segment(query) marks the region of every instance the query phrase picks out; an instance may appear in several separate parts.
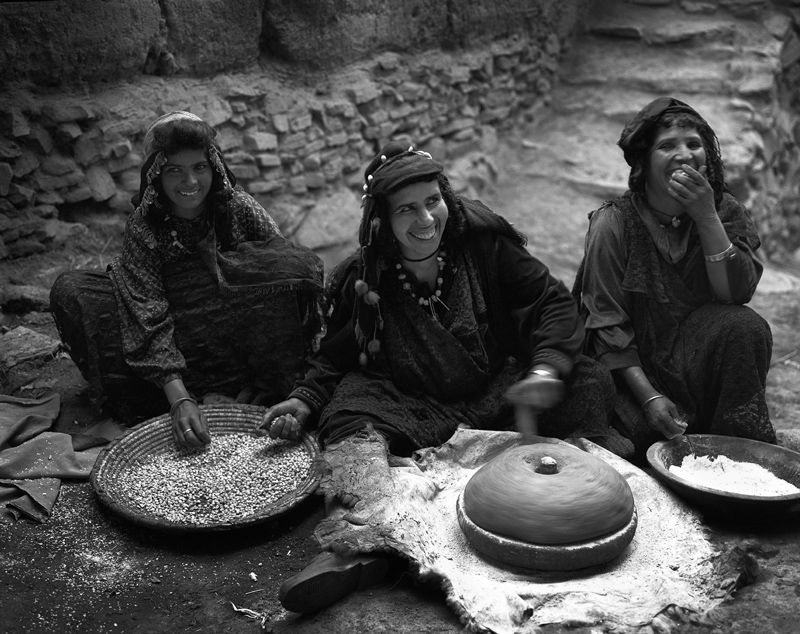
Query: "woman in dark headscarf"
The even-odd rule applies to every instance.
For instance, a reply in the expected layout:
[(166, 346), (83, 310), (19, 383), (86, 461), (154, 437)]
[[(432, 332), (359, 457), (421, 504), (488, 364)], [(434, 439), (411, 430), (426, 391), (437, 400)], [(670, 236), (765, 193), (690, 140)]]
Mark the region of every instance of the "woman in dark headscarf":
[(177, 444), (195, 447), (210, 441), (196, 398), (212, 393), (227, 399), (255, 402), (275, 402), (301, 374), (319, 324), (317, 298), (321, 294), (322, 264), (315, 254), (286, 242), (272, 218), (255, 199), (238, 187), (215, 142), (216, 131), (194, 114), (178, 111), (163, 115), (152, 124), (144, 139), (145, 160), (139, 193), (126, 226), (122, 252), (109, 266), (107, 271), (76, 271), (62, 274), (51, 289), (51, 306), (62, 338), (93, 391), (120, 415), (134, 420), (170, 409)]
[[(317, 423), (320, 441), (329, 446), (370, 426), (385, 437), (389, 453), (403, 456), (418, 448), (443, 444), (460, 425), (496, 430), (514, 425), (510, 397), (522, 411), (529, 406), (540, 412), (538, 432), (544, 436), (584, 436), (604, 441), (609, 431), (607, 419), (614, 401), (611, 377), (602, 366), (579, 354), (585, 333), (576, 306), (567, 288), (525, 249), (525, 239), (510, 224), (481, 203), (455, 196), (441, 165), (428, 154), (397, 143), (389, 143), (366, 169), (358, 252), (339, 265), (329, 280), (330, 315), (327, 333), (307, 375), (285, 401), (268, 410), (263, 426), (274, 437), (296, 438), (302, 429)], [(283, 584), (279, 596), (287, 609), (304, 612), (317, 610), (355, 587), (362, 566), (374, 566), (374, 560), (361, 560), (325, 553), (304, 571)]]
[(765, 398), (765, 387), (773, 343), (767, 322), (745, 305), (752, 297), (763, 270), (754, 253), (761, 244), (748, 211), (727, 191), (717, 138), (708, 123), (691, 107), (676, 99), (664, 97), (649, 103), (625, 128), (618, 143), (630, 168), (629, 192), (590, 213), (584, 261), (579, 270), (574, 289), (586, 321), (588, 353), (603, 362), (613, 373), (619, 390), (616, 419), (622, 433), (633, 440), (640, 456), (653, 441), (689, 432), (734, 435), (775, 443)]

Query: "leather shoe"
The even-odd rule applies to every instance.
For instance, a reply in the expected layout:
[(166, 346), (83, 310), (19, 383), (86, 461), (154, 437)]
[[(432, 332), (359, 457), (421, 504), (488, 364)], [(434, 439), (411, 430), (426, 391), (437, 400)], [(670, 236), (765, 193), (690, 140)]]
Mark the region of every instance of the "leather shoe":
[(366, 555), (344, 556), (325, 551), (319, 554), (300, 572), (282, 583), (279, 590), (279, 599), (284, 608), (292, 612), (305, 613), (316, 612), (338, 601), (352, 591), (362, 589), (378, 582), (384, 578), (388, 571), (388, 563), (386, 558)]

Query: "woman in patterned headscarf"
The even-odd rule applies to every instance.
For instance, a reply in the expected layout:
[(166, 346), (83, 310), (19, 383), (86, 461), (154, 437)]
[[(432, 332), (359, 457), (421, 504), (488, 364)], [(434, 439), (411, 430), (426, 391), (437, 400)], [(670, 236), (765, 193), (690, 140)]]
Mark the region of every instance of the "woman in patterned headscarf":
[[(614, 391), (609, 373), (597, 363), (579, 354), (585, 333), (576, 306), (567, 288), (550, 274), (546, 266), (527, 251), (523, 235), (481, 203), (455, 195), (440, 163), (424, 152), (399, 143), (389, 143), (366, 168), (358, 251), (335, 269), (327, 286), (330, 305), (327, 333), (305, 379), (299, 382), (287, 401), (271, 407), (262, 426), (274, 437), (296, 438), (301, 430), (317, 425), (320, 440), (327, 448), (370, 427), (383, 436), (393, 461), (419, 448), (443, 444), (460, 425), (488, 429), (514, 428), (513, 402), (522, 413), (532, 406), (539, 414), (538, 433), (553, 437), (582, 436), (605, 442)], [(315, 611), (352, 589), (358, 579), (381, 568), (375, 559), (345, 558), (325, 552), (304, 571), (283, 584), (279, 596), (287, 610)]]
[(741, 436), (769, 442), (776, 441), (765, 398), (766, 377), (770, 362), (772, 341), (768, 323), (744, 304), (752, 298), (763, 268), (754, 254), (761, 244), (748, 211), (727, 191), (717, 138), (709, 125), (691, 106), (667, 96), (649, 103), (624, 129), (618, 143), (630, 168), (629, 192), (591, 212), (584, 260), (573, 288), (587, 322), (587, 352), (604, 363), (614, 374), (619, 390), (616, 416), (621, 432), (633, 440), (640, 457), (652, 442), (686, 433), (706, 433)]
[(215, 142), (216, 131), (194, 114), (177, 110), (159, 118), (149, 127), (144, 140), (145, 155), (140, 189), (127, 222), (122, 251), (105, 272), (72, 272), (61, 275), (50, 292), (53, 311), (62, 338), (93, 390), (118, 410), (127, 405), (134, 420), (170, 407), (176, 443), (194, 447), (210, 441), (207, 428), (196, 399), (210, 393), (249, 402), (276, 401), (303, 371), (303, 363), (319, 324), (316, 298), (321, 291), (322, 266), (315, 254), (286, 242), (269, 213), (251, 196), (238, 187)]

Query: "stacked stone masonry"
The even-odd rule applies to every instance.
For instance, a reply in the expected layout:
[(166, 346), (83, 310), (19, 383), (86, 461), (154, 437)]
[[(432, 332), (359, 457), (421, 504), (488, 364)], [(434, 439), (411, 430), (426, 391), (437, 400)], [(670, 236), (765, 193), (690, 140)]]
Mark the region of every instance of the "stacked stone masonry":
[(412, 57), (387, 52), (367, 63), (346, 68), (324, 86), (298, 87), (261, 74), (230, 74), (211, 80), (181, 79), (179, 90), (162, 78), (145, 78), (131, 85), (109, 87), (106, 93), (34, 95), (18, 90), (0, 98), (0, 259), (21, 257), (48, 249), (48, 220), (57, 218), (60, 210), (73, 206), (130, 211), (130, 198), (139, 188), (142, 140), (148, 123), (164, 111), (188, 108), (216, 127), (219, 143), (241, 185), (272, 210), (276, 199), (286, 200), (289, 213), (276, 219), (285, 227), (296, 229), (311, 198), (342, 187), (356, 190), (362, 186), (362, 167), (381, 144), (391, 138), (406, 138), (442, 158), (453, 159), (476, 150), (515, 119), (547, 102), (562, 44), (553, 33), (541, 42), (514, 36), (478, 50), (449, 53), (433, 51)]

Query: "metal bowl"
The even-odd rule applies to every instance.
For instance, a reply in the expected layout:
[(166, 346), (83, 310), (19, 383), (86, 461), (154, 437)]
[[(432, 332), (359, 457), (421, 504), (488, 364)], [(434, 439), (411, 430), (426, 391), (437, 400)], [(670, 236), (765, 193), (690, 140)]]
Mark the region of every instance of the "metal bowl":
[(688, 480), (671, 471), (670, 466), (679, 465), (686, 455), (717, 457), (722, 455), (736, 461), (756, 463), (768, 470), (774, 475), (800, 488), (800, 453), (769, 443), (736, 437), (697, 434), (656, 442), (647, 450), (647, 460), (659, 479), (689, 503), (707, 513), (718, 515), (735, 515), (742, 520), (757, 520), (766, 516), (800, 512), (800, 492), (784, 495), (765, 496), (741, 494), (717, 489)]

